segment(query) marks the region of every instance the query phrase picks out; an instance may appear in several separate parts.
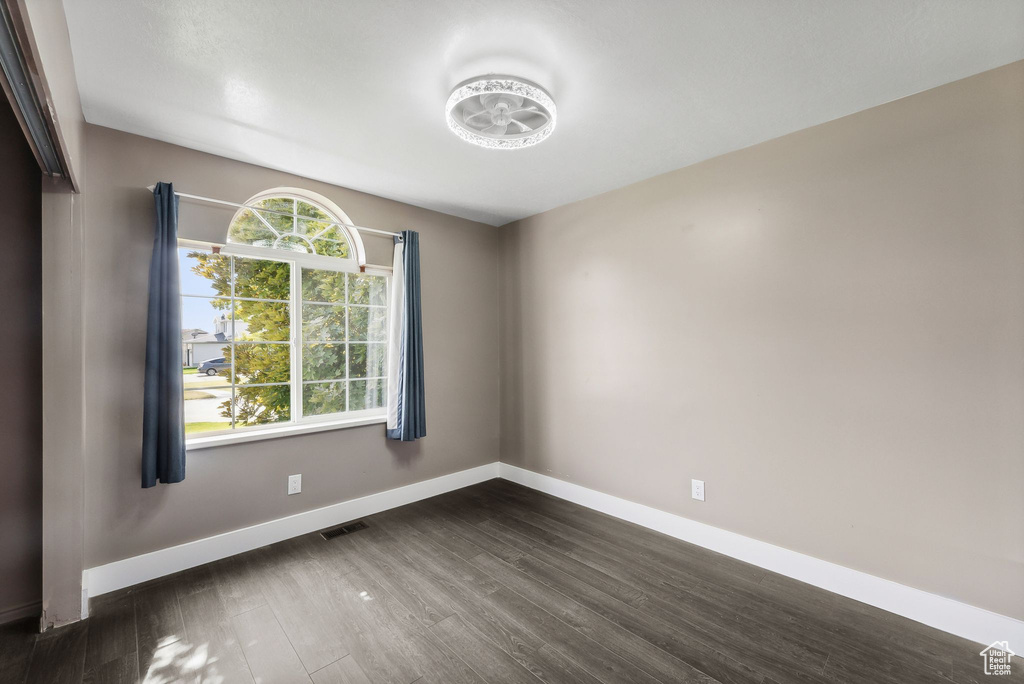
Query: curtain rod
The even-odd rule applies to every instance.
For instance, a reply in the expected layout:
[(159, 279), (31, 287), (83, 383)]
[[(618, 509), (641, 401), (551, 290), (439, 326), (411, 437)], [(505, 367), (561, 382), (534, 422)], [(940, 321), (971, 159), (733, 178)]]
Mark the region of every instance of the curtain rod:
[[(247, 209), (289, 217), (316, 220), (312, 217), (306, 216), (238, 203), (197, 195), (175, 191), (175, 195), (181, 198), (191, 199), (195, 200)], [(361, 232), (368, 232), (383, 235), (397, 237), (401, 237), (400, 233), (359, 226), (338, 221), (339, 222), (331, 221), (330, 225), (338, 225), (355, 229)], [(146, 188), (151, 192), (155, 189), (155, 185), (151, 185)]]

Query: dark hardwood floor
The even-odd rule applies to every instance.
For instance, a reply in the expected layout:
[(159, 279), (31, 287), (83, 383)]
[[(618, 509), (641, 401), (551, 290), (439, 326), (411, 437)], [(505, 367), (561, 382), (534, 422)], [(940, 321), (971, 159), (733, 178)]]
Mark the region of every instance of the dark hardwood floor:
[[(799, 682), (863, 682), (872, 684), (979, 683), (985, 681), (976, 644), (714, 553), (501, 480), (492, 481), (367, 518), (367, 529), (327, 541), (308, 535), (94, 599), (89, 620), (38, 636), (27, 622), (0, 628), (0, 682), (260, 682), (270, 684), (477, 684), (497, 682), (599, 684), (674, 682), (752, 684)], [(1019, 666), (1010, 681), (1024, 681)]]

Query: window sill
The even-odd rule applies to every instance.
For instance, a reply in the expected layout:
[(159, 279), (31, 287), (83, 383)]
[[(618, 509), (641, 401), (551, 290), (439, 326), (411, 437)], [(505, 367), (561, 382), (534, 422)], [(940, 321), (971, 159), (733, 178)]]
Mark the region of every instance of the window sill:
[(297, 424), (263, 429), (251, 429), (235, 433), (193, 437), (186, 440), (186, 450), (191, 451), (221, 446), (325, 431), (376, 424), (383, 424), (387, 422), (387, 415), (378, 415), (329, 421)]

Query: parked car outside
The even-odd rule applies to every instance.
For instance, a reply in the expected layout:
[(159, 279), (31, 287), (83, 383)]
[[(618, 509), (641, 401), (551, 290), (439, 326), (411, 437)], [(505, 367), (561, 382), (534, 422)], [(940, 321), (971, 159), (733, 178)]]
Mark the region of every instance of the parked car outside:
[(198, 367), (197, 373), (201, 374), (205, 374), (209, 376), (217, 375), (221, 371), (229, 371), (231, 366), (230, 362), (226, 362), (225, 357), (219, 357), (202, 362)]

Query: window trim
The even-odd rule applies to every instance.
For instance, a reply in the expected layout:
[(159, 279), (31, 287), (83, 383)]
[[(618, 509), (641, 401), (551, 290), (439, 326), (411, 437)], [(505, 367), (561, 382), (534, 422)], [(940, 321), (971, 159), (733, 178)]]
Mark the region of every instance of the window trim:
[(360, 416), (352, 416), (346, 419), (322, 420), (307, 419), (303, 422), (291, 422), (287, 424), (251, 426), (225, 431), (202, 433), (198, 436), (186, 438), (186, 450), (191, 451), (227, 445), (341, 429), (387, 423), (387, 411), (379, 413), (374, 409), (372, 415)]
[[(302, 313), (301, 284), (301, 268), (307, 268), (357, 274), (383, 276), (387, 278), (386, 310), (390, 310), (393, 268), (381, 266), (361, 267), (356, 260), (234, 243), (220, 244), (179, 237), (176, 247), (219, 251), (222, 255), (264, 259), (290, 263), (289, 305), (290, 309), (290, 373), (288, 383), (291, 397), (290, 420), (282, 423), (255, 425), (198, 433), (194, 436), (186, 436), (185, 445), (187, 450), (202, 449), (222, 445), (382, 423), (387, 423), (387, 407), (312, 416), (302, 416), (301, 405), (303, 384), (301, 362), (302, 341), (301, 336)], [(179, 298), (193, 295), (179, 294)], [(347, 382), (352, 379), (347, 377), (343, 381)]]
[[(366, 266), (365, 248), (358, 230), (346, 213), (334, 202), (321, 194), (300, 188), (290, 187), (277, 187), (258, 193), (245, 202), (246, 207), (237, 210), (228, 225), (227, 236), (236, 220), (247, 211), (256, 212), (251, 206), (263, 200), (281, 197), (287, 197), (311, 204), (324, 211), (335, 219), (335, 224), (342, 228), (349, 240), (351, 254), (348, 258), (316, 256), (331, 259), (340, 259), (354, 262), (360, 268)], [(225, 242), (232, 247), (240, 246), (252, 247), (243, 243), (229, 243), (226, 236)]]

